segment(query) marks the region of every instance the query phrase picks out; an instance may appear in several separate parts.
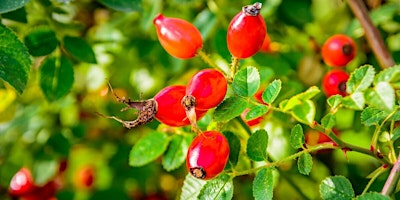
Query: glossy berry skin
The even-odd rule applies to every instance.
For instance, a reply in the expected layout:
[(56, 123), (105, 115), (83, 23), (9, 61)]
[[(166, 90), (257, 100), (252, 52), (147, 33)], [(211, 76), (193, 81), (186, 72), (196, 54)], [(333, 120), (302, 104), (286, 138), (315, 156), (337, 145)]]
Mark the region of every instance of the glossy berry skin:
[(196, 110), (205, 110), (218, 106), (224, 98), (226, 94), (227, 90), (227, 81), (225, 77), (221, 72), (214, 69), (204, 69), (195, 74), (189, 81), (186, 90), (186, 94), (194, 97), (196, 102), (195, 105)]
[(55, 198), (57, 187), (56, 183), (53, 181), (51, 181), (46, 184), (45, 185), (38, 188), (32, 192), (21, 196), (23, 200), (46, 200), (57, 199)]
[(338, 94), (342, 96), (346, 96), (347, 95), (346, 88), (346, 83), (349, 78), (349, 74), (342, 70), (331, 70), (324, 76), (322, 82), (322, 86), (323, 90), (327, 97)]
[(230, 150), (228, 142), (224, 135), (219, 132), (215, 131), (207, 131), (196, 136), (189, 147), (186, 160), (186, 165), (188, 170), (194, 177), (205, 180), (210, 179), (215, 177), (223, 171), (229, 157), (229, 152)]
[[(173, 85), (164, 88), (154, 96), (154, 100), (157, 102), (157, 112), (155, 118), (161, 122), (167, 125), (176, 127), (185, 126), (191, 124), (187, 117), (185, 110), (181, 103), (182, 99), (185, 95), (186, 91), (186, 86), (182, 85)], [(205, 115), (207, 111), (196, 111), (197, 119), (199, 119)]]
[(10, 195), (15, 196), (21, 196), (32, 192), (38, 188), (34, 183), (31, 172), (28, 168), (23, 167), (14, 175), (10, 183), (9, 190)]
[(356, 54), (357, 48), (355, 43), (352, 38), (342, 34), (338, 34), (328, 38), (328, 39), (323, 45), (321, 51), (323, 60), (327, 65), (335, 67), (342, 67), (346, 65), (351, 61), (353, 60)]
[(164, 15), (160, 14), (153, 20), (153, 24), (155, 25), (158, 38), (163, 48), (171, 55), (178, 58), (182, 59), (186, 59), (194, 57), (199, 49), (201, 48), (203, 43), (201, 34), (197, 28), (192, 24), (182, 19), (165, 17)]
[(262, 45), (265, 38), (266, 32), (266, 25), (262, 17), (259, 13), (261, 7), (261, 3), (256, 3), (252, 5), (244, 6), (242, 10), (232, 19), (228, 27), (227, 36), (227, 42), (228, 48), (233, 57), (239, 58), (241, 59), (250, 57), (257, 53), (260, 49)]

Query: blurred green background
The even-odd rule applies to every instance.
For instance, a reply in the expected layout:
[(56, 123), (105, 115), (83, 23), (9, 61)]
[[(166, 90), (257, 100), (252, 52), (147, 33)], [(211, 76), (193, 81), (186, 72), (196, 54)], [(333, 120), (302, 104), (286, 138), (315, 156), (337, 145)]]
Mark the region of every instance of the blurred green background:
[[(118, 95), (138, 100), (151, 98), (165, 86), (173, 84), (185, 84), (194, 73), (201, 69), (210, 67), (198, 57), (187, 60), (179, 60), (169, 55), (159, 44), (152, 21), (159, 12), (166, 16), (181, 18), (193, 23), (201, 31), (204, 42), (203, 49), (222, 70), (228, 69), (231, 58), (226, 43), (226, 33), (229, 22), (242, 6), (254, 3), (254, 1), (202, 0), (135, 0), (131, 1), (89, 0), (30, 0), (23, 8), (1, 14), (1, 23), (11, 29), (28, 48), (32, 62), (27, 85), (23, 93), (19, 94), (4, 81), (0, 81), (0, 199), (11, 199), (7, 192), (11, 178), (23, 165), (33, 169), (34, 177), (44, 182), (51, 179), (57, 173), (59, 161), (67, 160), (68, 166), (62, 181), (62, 187), (57, 192), (57, 199), (174, 199), (178, 197), (187, 172), (183, 164), (177, 169), (168, 172), (163, 167), (161, 158), (142, 167), (129, 167), (129, 153), (133, 145), (143, 136), (157, 130), (169, 130), (157, 121), (129, 130), (113, 120), (100, 117), (94, 112), (117, 116), (123, 119), (135, 119), (136, 111), (119, 112), (125, 106), (116, 102), (107, 85), (108, 80)], [(268, 0), (263, 2), (262, 14), (275, 52), (259, 53), (251, 58), (241, 61), (241, 66), (255, 65), (260, 71), (262, 85), (266, 85), (272, 80), (278, 78), (283, 81), (283, 89), (277, 101), (293, 96), (312, 85), (320, 86), (321, 77), (329, 69), (321, 60), (318, 49), (329, 36), (338, 33), (344, 33), (354, 38), (359, 49), (356, 59), (347, 66), (346, 70), (350, 72), (362, 64), (369, 63), (380, 70), (375, 58), (367, 44), (362, 29), (343, 0)], [(318, 185), (324, 177), (334, 174), (344, 175), (350, 179), (357, 194), (361, 193), (368, 181), (365, 177), (380, 165), (375, 159), (351, 152), (347, 153), (347, 157), (340, 151), (316, 155), (312, 172), (309, 177), (298, 174), (295, 161), (289, 162), (280, 168), (280, 175), (274, 176), (277, 180), (273, 199), (319, 199)], [(374, 1), (366, 0), (373, 22), (377, 26), (396, 62), (400, 60), (400, 0)], [(290, 130), (295, 123), (289, 117), (279, 113), (273, 113), (259, 128), (265, 128), (270, 136), (269, 153), (277, 160), (294, 152), (288, 145)], [(368, 148), (373, 129), (360, 124), (360, 112), (343, 109), (337, 115), (337, 128), (344, 141)], [(65, 81), (60, 84), (61, 95), (43, 87), (41, 77), (47, 73), (41, 70), (44, 60), (54, 58), (73, 68), (54, 80)], [(95, 167), (94, 187), (88, 190), (78, 188), (73, 184), (78, 169), (89, 164)], [(234, 199), (252, 199), (252, 175), (234, 178)], [(315, 100), (317, 104), (317, 122), (326, 112), (325, 96), (321, 93)], [(387, 174), (377, 180), (372, 187), (379, 191)], [(204, 127), (211, 121), (212, 111), (199, 124)], [(185, 127), (178, 130), (190, 134), (190, 128)]]

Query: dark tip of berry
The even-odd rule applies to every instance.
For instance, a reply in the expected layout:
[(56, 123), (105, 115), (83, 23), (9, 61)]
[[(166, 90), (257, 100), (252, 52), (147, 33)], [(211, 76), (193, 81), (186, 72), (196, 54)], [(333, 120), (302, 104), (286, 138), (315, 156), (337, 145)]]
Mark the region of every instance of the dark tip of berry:
[(351, 44), (346, 44), (342, 46), (342, 51), (344, 55), (349, 55), (353, 53), (353, 48)]
[(262, 3), (257, 2), (252, 5), (248, 5), (243, 7), (242, 10), (244, 13), (250, 16), (257, 16), (259, 13), (262, 6)]
[(338, 86), (339, 91), (343, 93), (346, 93), (346, 81), (343, 81), (339, 83)]
[(190, 173), (195, 177), (200, 179), (204, 179), (206, 177), (206, 173), (202, 167), (192, 167), (194, 168), (190, 168)]
[(190, 95), (187, 95), (183, 97), (182, 100), (182, 104), (185, 108), (186, 111), (188, 111), (195, 107), (196, 105), (196, 98), (194, 96)]

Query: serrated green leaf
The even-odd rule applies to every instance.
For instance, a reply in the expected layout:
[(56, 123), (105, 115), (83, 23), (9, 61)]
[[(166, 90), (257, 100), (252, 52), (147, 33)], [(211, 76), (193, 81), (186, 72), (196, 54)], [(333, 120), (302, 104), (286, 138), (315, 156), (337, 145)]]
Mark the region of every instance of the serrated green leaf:
[(265, 130), (261, 129), (263, 130), (258, 130), (251, 135), (248, 140), (247, 147), (247, 151), (246, 151), (249, 158), (255, 161), (262, 161), (267, 159), (267, 154), (268, 138), (268, 134)]
[(75, 58), (81, 61), (89, 63), (97, 63), (95, 55), (92, 48), (87, 41), (79, 37), (65, 36), (63, 39), (63, 45), (66, 50)]
[(50, 181), (50, 180), (54, 178), (58, 171), (58, 167), (59, 165), (56, 159), (39, 159), (37, 160), (36, 160), (33, 166), (33, 175), (35, 183), (39, 185), (43, 185)]
[(274, 81), (270, 83), (263, 93), (262, 96), (263, 101), (268, 104), (269, 104), (273, 103), (279, 94), (281, 90), (282, 84), (281, 80), (274, 80)]
[(310, 125), (311, 124), (314, 122), (315, 114), (316, 114), (316, 110), (314, 102), (310, 100), (306, 100), (301, 104), (294, 106), (291, 113), (294, 118), (300, 122), (306, 124)]
[(191, 135), (184, 136), (182, 135), (173, 135), (170, 142), (167, 150), (162, 160), (162, 164), (165, 170), (167, 171), (171, 171), (178, 168), (179, 167), (184, 163), (189, 146), (193, 138)]
[(225, 174), (218, 176), (218, 177), (207, 182), (201, 190), (199, 196), (198, 194), (198, 198), (199, 200), (220, 199), (232, 199), (233, 195), (233, 182), (230, 176), (226, 174)]
[(303, 130), (302, 126), (299, 123), (292, 128), (290, 138), (290, 145), (295, 149), (301, 148), (303, 145), (305, 141)]
[(30, 69), (31, 61), (27, 49), (24, 45), (11, 30), (4, 26), (5, 25), (0, 24), (0, 78), (9, 83), (13, 87), (15, 88), (17, 92), (21, 94), (25, 88), (28, 78)]
[(188, 174), (187, 174), (183, 183), (182, 190), (180, 195), (180, 199), (191, 200), (196, 200), (199, 198), (197, 198), (200, 193), (201, 189), (207, 182), (207, 181), (195, 178), (190, 173)]
[(377, 125), (381, 123), (389, 114), (389, 113), (376, 108), (370, 107), (368, 107), (364, 109), (361, 114), (361, 123), (362, 123), (367, 126)]
[(260, 83), (260, 76), (258, 71), (257, 68), (249, 66), (237, 72), (234, 77), (232, 85), (232, 88), (235, 93), (236, 94), (240, 96), (246, 97), (250, 97), (254, 95), (257, 91), (259, 89)]
[(374, 80), (374, 85), (376, 85), (380, 82), (387, 82), (391, 83), (398, 82), (400, 81), (400, 65), (395, 65), (395, 66), (388, 68), (387, 68), (376, 75), (375, 79)]
[(141, 0), (97, 0), (101, 3), (108, 7), (118, 11), (124, 12), (141, 11), (142, 9), (142, 5)]
[(325, 128), (329, 129), (334, 127), (336, 124), (336, 116), (334, 114), (330, 113), (328, 113), (328, 114), (324, 116), (321, 120), (321, 125)]
[(239, 138), (233, 133), (229, 131), (227, 131), (223, 132), (224, 135), (228, 141), (230, 149), (229, 160), (230, 164), (234, 166), (236, 165), (238, 161), (239, 155), (241, 148), (241, 146)]
[(246, 115), (246, 120), (249, 120), (257, 118), (267, 113), (268, 111), (268, 107), (264, 105), (259, 105), (252, 107)]
[(350, 200), (355, 196), (354, 191), (351, 184), (349, 180), (343, 176), (332, 176), (334, 177), (329, 177), (323, 180), (320, 186), (320, 191), (321, 197), (325, 200)]
[(274, 185), (273, 178), (272, 168), (262, 168), (257, 174), (253, 182), (253, 196), (255, 200), (271, 200), (273, 197), (273, 189)]
[(303, 153), (298, 159), (297, 163), (299, 172), (302, 174), (307, 175), (311, 172), (313, 164), (313, 162), (311, 154), (307, 153)]
[(336, 109), (342, 102), (343, 97), (340, 95), (336, 95), (329, 97), (327, 100), (328, 105), (333, 109)]
[(304, 103), (304, 102), (308, 101), (317, 95), (320, 91), (318, 87), (314, 86), (311, 87), (305, 91), (290, 98), (284, 105), (282, 109), (285, 111), (288, 111), (299, 105)]
[(0, 4), (0, 14), (9, 12), (17, 9), (23, 7), (27, 2), (28, 4), (29, 0), (2, 0), (2, 2)]
[(165, 152), (170, 141), (167, 135), (167, 134), (160, 132), (152, 132), (139, 139), (136, 144), (135, 144), (131, 150), (129, 158), (129, 165), (134, 166), (136, 167), (145, 165), (149, 163), (157, 158)]
[(393, 110), (394, 110), (395, 104), (395, 92), (394, 90), (388, 82), (380, 82), (373, 88), (375, 89), (370, 89), (365, 92), (365, 97), (367, 101), (368, 104), (370, 105), (389, 112)]
[(230, 97), (226, 99), (222, 102), (222, 103), (218, 105), (214, 112), (214, 120), (217, 122), (228, 121), (240, 115), (247, 107), (247, 102), (241, 98), (239, 97)]
[(342, 101), (343, 106), (356, 110), (361, 110), (364, 108), (365, 104), (365, 100), (362, 92), (356, 92), (352, 94), (343, 98)]
[(347, 92), (351, 94), (357, 92), (361, 92), (368, 88), (374, 80), (375, 72), (374, 68), (370, 65), (365, 65), (361, 67), (360, 67), (350, 74), (350, 78), (347, 82)]
[(69, 92), (72, 87), (74, 80), (74, 73), (72, 64), (67, 58), (63, 57), (59, 58), (50, 57), (45, 60), (40, 68), (40, 86), (47, 100), (54, 101), (64, 96)]
[(35, 30), (31, 32), (24, 38), (24, 42), (28, 49), (30, 54), (33, 56), (42, 56), (50, 54), (57, 47), (58, 43), (58, 41), (55, 33), (52, 29), (48, 28), (41, 28)]
[(392, 137), (391, 140), (394, 141), (395, 141), (400, 138), (400, 126), (396, 128), (395, 128), (392, 133)]
[(354, 200), (391, 200), (391, 198), (382, 194), (375, 192), (369, 192), (371, 193), (366, 193), (356, 197)]

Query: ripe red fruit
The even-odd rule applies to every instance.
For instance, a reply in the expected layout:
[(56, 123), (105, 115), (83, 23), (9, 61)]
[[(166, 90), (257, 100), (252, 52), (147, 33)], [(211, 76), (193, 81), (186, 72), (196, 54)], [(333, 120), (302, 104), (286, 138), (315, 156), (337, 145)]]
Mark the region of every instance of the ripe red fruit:
[(186, 160), (186, 165), (188, 170), (194, 177), (205, 180), (210, 179), (215, 177), (222, 172), (228, 160), (230, 148), (227, 140), (220, 132), (214, 131), (207, 131), (196, 136), (189, 147)]
[(324, 62), (328, 65), (335, 67), (341, 67), (346, 65), (351, 61), (352, 61), (355, 56), (357, 50), (356, 45), (352, 38), (342, 34), (338, 34), (331, 37), (326, 41), (322, 47), (321, 51)]
[(228, 48), (233, 57), (240, 58), (247, 58), (253, 55), (258, 52), (262, 45), (265, 38), (266, 32), (266, 25), (261, 15), (259, 14), (262, 4), (257, 2), (252, 5), (244, 6), (240, 12), (232, 19), (229, 25), (227, 35), (227, 40)]
[(171, 55), (178, 58), (185, 59), (191, 58), (195, 56), (198, 50), (202, 47), (202, 43), (203, 43), (201, 34), (197, 28), (192, 24), (182, 19), (165, 17), (164, 15), (160, 14), (153, 20), (153, 24), (155, 25), (158, 38), (161, 44), (166, 51)]
[(341, 70), (332, 70), (326, 74), (323, 78), (322, 82), (322, 86), (324, 93), (329, 97), (338, 94), (342, 96), (346, 96), (347, 95), (346, 88), (346, 83), (349, 78), (349, 76), (345, 71)]
[(32, 192), (37, 189), (37, 186), (35, 186), (32, 176), (31, 172), (28, 168), (24, 167), (23, 167), (14, 175), (10, 183), (9, 190), (10, 195), (15, 196), (21, 196), (29, 193)]
[(259, 51), (266, 53), (272, 52), (271, 47), (271, 40), (267, 32), (266, 34), (261, 47)]
[[(182, 85), (176, 85), (172, 86), (169, 86), (163, 89), (157, 94), (155, 95), (154, 99), (157, 103), (157, 112), (155, 116), (157, 120), (167, 125), (176, 127), (189, 125), (191, 123), (188, 119), (184, 108), (181, 103), (182, 99), (185, 95), (186, 91), (186, 87)], [(203, 110), (201, 111), (199, 110), (195, 112), (198, 120), (206, 114), (207, 110)]]
[(195, 106), (197, 110), (205, 110), (218, 106), (224, 98), (226, 94), (227, 90), (227, 81), (224, 75), (219, 71), (212, 69), (204, 69), (195, 74), (190, 80), (186, 88), (186, 95), (191, 96), (195, 98)]
[(92, 187), (95, 180), (95, 171), (93, 167), (91, 166), (84, 166), (78, 170), (75, 178), (75, 183), (76, 187), (84, 189), (89, 189)]
[(57, 187), (56, 183), (53, 181), (51, 181), (49, 182), (43, 186), (36, 189), (30, 193), (21, 196), (23, 200), (50, 200), (55, 198)]

